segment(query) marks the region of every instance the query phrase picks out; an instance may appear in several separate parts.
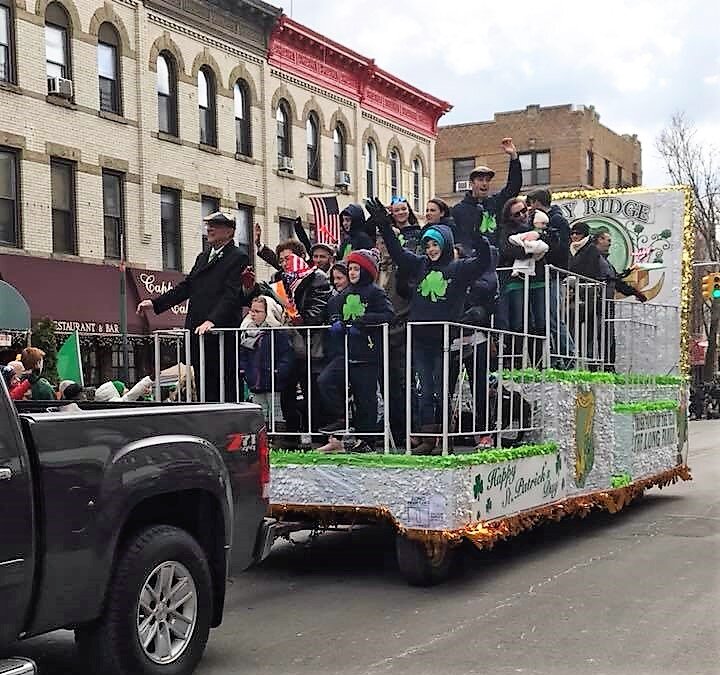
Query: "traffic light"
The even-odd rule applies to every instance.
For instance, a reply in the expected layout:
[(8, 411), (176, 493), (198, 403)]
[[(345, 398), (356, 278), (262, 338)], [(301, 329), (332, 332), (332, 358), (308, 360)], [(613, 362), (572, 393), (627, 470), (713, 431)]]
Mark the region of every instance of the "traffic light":
[(702, 293), (704, 298), (710, 300), (720, 300), (720, 273), (706, 274), (702, 279)]

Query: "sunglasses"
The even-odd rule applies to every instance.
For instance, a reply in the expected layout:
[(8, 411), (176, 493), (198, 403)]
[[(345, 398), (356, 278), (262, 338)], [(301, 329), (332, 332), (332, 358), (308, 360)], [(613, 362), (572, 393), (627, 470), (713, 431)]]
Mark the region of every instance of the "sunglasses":
[(518, 211), (513, 212), (512, 211), (510, 215), (513, 217), (517, 217), (526, 215), (528, 211), (529, 210), (525, 207)]
[(392, 197), (390, 204), (393, 205), (399, 203), (407, 203), (407, 199), (405, 197), (399, 196), (398, 197), (397, 195)]

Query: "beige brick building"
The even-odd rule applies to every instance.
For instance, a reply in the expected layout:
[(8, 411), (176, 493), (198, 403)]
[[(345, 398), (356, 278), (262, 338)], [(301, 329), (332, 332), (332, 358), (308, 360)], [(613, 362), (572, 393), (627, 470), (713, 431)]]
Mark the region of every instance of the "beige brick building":
[(476, 165), (486, 164), (497, 171), (496, 182), (501, 183), (506, 177), (507, 157), (500, 147), (501, 138), (512, 137), (519, 152), (523, 170), (523, 191), (530, 187), (549, 186), (555, 191), (574, 188), (596, 188), (638, 185), (642, 182), (641, 147), (636, 135), (618, 134), (600, 123), (600, 117), (593, 107), (567, 105), (544, 107), (529, 105), (525, 110), (496, 113), (493, 120), (440, 127), (436, 148), (435, 173), (437, 194), (453, 203), (462, 197), (470, 170)]
[[(239, 243), (250, 248), (253, 222), (263, 225), (265, 242), (272, 246), (289, 232), (290, 218), (312, 219), (307, 193), (337, 194), (340, 207), (374, 193), (388, 200), (391, 194), (406, 195), (420, 205), (433, 191), (434, 146), (438, 119), (450, 106), (376, 68), (373, 62), (282, 16), (280, 10), (259, 0), (56, 0), (0, 0), (0, 34), (9, 36), (0, 47), (0, 274), (27, 296), (34, 318), (49, 315), (61, 332), (78, 328), (86, 341), (117, 352), (120, 313), (116, 293), (121, 258), (127, 261), (129, 333), (140, 336), (155, 328), (182, 325), (183, 309), (145, 324), (131, 314), (137, 298), (156, 295), (190, 269), (202, 245), (202, 216), (218, 208), (237, 211)], [(88, 367), (108, 374), (108, 353)], [(280, 108), (286, 116), (284, 126), (277, 121)]]

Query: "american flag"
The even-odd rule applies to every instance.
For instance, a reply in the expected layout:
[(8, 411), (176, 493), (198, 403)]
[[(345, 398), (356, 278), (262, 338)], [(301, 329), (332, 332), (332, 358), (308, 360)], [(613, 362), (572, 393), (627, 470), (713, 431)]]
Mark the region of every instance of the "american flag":
[(313, 210), (315, 222), (316, 234), (316, 242), (328, 244), (335, 246), (338, 245), (340, 232), (340, 214), (337, 198), (334, 196), (330, 197), (309, 197)]

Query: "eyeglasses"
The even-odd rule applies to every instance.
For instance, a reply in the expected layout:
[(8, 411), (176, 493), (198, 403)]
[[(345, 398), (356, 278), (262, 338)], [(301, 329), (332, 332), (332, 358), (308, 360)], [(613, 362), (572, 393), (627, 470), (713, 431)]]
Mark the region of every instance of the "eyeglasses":
[(398, 203), (407, 203), (407, 199), (404, 197), (395, 195), (391, 199), (390, 205), (394, 205)]
[(512, 211), (510, 215), (513, 217), (517, 217), (526, 215), (528, 211), (527, 207), (525, 207), (521, 209), (521, 210), (513, 212)]

